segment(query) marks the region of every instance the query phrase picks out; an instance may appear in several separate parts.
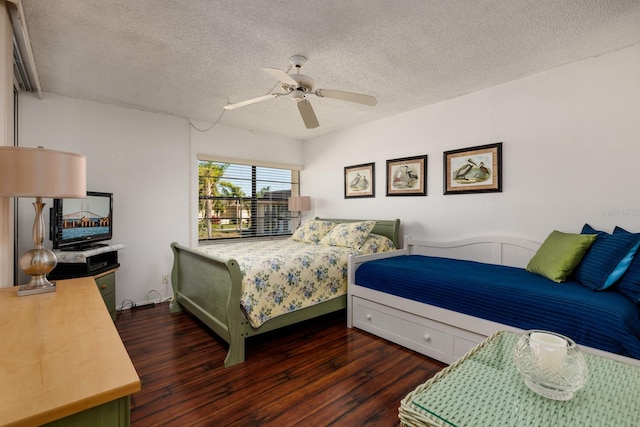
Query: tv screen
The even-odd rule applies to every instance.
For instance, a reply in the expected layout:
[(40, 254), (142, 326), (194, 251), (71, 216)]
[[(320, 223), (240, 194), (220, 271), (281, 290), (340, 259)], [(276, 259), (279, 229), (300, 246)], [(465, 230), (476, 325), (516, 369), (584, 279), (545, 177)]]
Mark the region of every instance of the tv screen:
[(62, 249), (77, 250), (89, 248), (93, 246), (101, 246), (96, 243), (112, 239), (113, 222), (112, 224), (113, 208), (112, 204), (113, 198), (112, 193), (105, 193), (88, 191), (86, 198), (77, 199), (71, 198), (54, 199), (51, 217), (50, 234), (54, 249)]

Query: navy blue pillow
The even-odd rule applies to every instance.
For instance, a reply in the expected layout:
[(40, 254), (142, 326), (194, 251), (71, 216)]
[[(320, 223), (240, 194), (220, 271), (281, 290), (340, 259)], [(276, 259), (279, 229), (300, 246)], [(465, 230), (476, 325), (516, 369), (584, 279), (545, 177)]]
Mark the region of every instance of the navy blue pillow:
[[(636, 256), (632, 260), (629, 267), (622, 277), (616, 285), (617, 291), (625, 296), (636, 304), (640, 302), (640, 256)], [(619, 227), (615, 227), (614, 231), (614, 235), (623, 234), (633, 234)]]
[(585, 224), (582, 230), (582, 234), (598, 234), (597, 238), (574, 271), (574, 278), (583, 285), (594, 290), (603, 290), (613, 285), (624, 275), (640, 245), (640, 235), (629, 233), (617, 233), (611, 234), (593, 229), (589, 224)]

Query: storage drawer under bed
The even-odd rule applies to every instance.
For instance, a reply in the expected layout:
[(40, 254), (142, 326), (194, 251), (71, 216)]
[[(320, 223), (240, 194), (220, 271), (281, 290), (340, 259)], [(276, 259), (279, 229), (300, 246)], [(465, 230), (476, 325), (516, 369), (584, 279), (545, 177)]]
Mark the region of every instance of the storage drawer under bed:
[(395, 308), (357, 297), (353, 295), (353, 326), (438, 360), (448, 363), (452, 363), (485, 338), (485, 337), (441, 323)]

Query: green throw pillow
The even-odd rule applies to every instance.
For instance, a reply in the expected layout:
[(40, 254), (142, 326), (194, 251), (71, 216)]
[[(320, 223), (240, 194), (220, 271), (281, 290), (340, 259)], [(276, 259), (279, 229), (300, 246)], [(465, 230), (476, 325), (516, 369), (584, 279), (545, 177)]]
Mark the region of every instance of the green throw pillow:
[(526, 270), (532, 273), (540, 275), (558, 283), (564, 282), (574, 269), (581, 261), (585, 253), (597, 238), (597, 234), (579, 234), (565, 233), (554, 230), (542, 244), (536, 253), (528, 263)]

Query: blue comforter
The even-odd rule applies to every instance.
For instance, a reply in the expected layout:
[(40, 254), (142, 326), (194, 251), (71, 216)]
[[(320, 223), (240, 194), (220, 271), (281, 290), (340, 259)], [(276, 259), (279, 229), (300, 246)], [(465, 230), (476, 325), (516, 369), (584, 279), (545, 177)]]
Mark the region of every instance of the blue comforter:
[(640, 311), (637, 306), (621, 294), (613, 291), (593, 291), (576, 282), (557, 283), (528, 272), (524, 269), (459, 260), (418, 255), (408, 255), (366, 262), (356, 270), (355, 281), (357, 285), (523, 329), (538, 329), (554, 331), (569, 337), (579, 344), (635, 358), (640, 360)]

